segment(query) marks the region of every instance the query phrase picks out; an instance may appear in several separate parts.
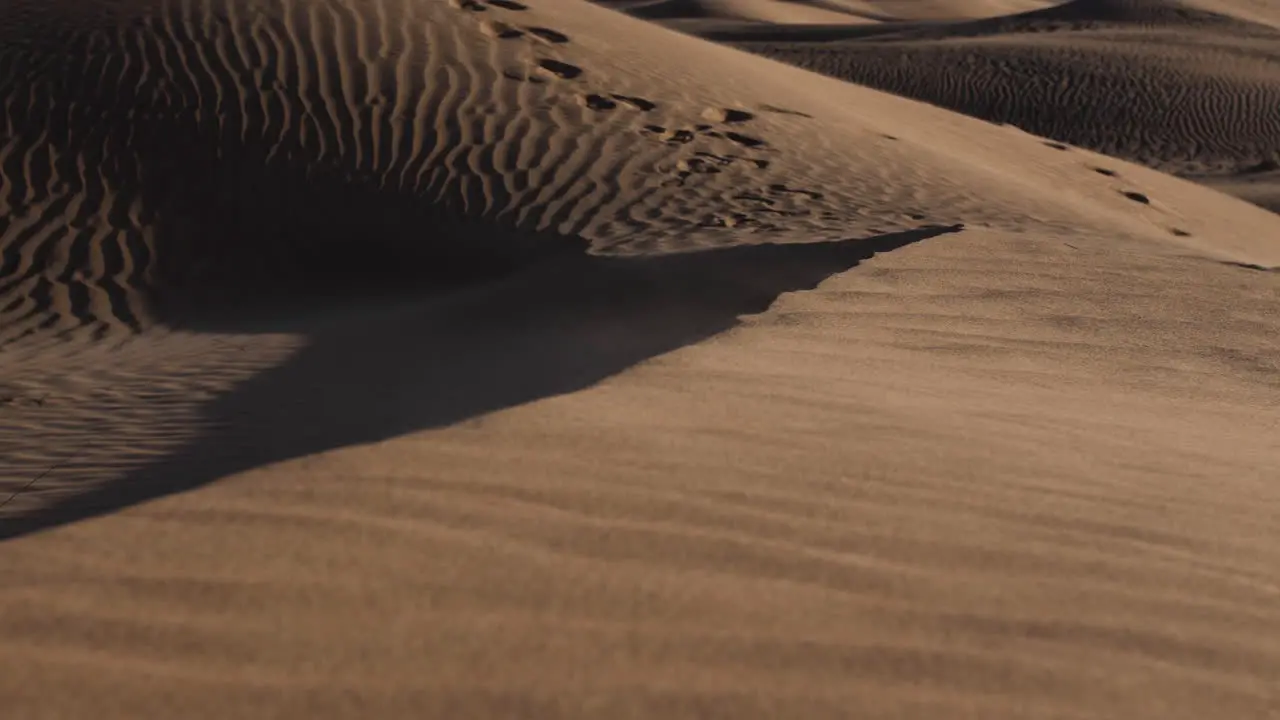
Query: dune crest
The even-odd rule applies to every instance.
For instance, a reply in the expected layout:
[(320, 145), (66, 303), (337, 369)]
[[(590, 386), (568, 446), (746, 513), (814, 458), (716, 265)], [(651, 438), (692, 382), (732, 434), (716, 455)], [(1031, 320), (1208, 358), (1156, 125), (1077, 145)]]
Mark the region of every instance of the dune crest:
[[(816, 78), (587, 6), (571, 16), (507, 2), (491, 4), (382, 0), (358, 9), (339, 0), (298, 0), (271, 5), (138, 0), (130, 3), (91, 3), (83, 14), (61, 4), (21, 5), (10, 25), (28, 30), (0, 59), (6, 83), (6, 139), (0, 155), (4, 186), (0, 281), (5, 340), (42, 329), (144, 327), (171, 306), (204, 308), (301, 290), (332, 294), (399, 273), (412, 285), (443, 283), (521, 264), (579, 242), (601, 251), (651, 252), (710, 246), (747, 237), (836, 237), (906, 228), (920, 220), (1022, 226), (1033, 218), (997, 197), (1026, 196), (1029, 185), (993, 168), (991, 154), (940, 158), (935, 147), (885, 139), (903, 113), (922, 114), (921, 129), (945, 117), (884, 96)], [(1036, 145), (996, 129), (966, 124), (960, 132), (976, 147)], [(1043, 196), (1034, 218), (1063, 226), (1090, 216)], [(706, 62), (734, 67), (714, 79), (696, 74), (675, 86), (659, 83)], [(1087, 200), (1118, 217), (1135, 210), (1103, 189)], [(740, 108), (750, 122), (725, 125), (704, 119), (707, 108)], [(597, 27), (629, 38), (606, 48), (592, 39)], [(1164, 224), (1201, 236), (1188, 220), (1171, 216)], [(681, 61), (645, 50), (653, 45), (680, 49)]]

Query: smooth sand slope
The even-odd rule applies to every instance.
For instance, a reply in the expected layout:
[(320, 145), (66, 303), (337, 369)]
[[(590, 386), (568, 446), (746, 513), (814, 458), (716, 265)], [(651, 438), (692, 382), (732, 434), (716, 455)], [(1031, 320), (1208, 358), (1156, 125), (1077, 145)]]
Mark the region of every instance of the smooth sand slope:
[[(711, 19), (704, 13), (660, 19), (674, 27), (826, 74), (914, 98), (1193, 179), (1273, 210), (1280, 209), (1280, 9), (1242, 0), (1179, 2), (1175, 0), (1073, 0), (1005, 15), (979, 2), (970, 13), (957, 1), (947, 14), (916, 16), (885, 13), (858, 27), (827, 22), (737, 22), (740, 13), (724, 12)], [(774, 13), (755, 12), (761, 20), (784, 14), (794, 3), (773, 1)]]
[(1273, 718), (1280, 709), (1280, 312), (1280, 218), (1252, 205), (1146, 168), (731, 49), (583, 2), (344, 0), (142, 2), (5, 3), (0, 19), (0, 708), (18, 718)]

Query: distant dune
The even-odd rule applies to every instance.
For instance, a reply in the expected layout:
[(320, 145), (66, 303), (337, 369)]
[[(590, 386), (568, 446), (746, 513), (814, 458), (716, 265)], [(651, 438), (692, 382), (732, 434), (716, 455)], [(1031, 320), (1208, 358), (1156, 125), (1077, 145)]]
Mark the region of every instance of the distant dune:
[(880, 15), (877, 22), (854, 28), (809, 24), (722, 22), (737, 15), (725, 12), (717, 23), (700, 14), (696, 25), (668, 15), (663, 20), (689, 31), (836, 77), (926, 101), (995, 122), (1013, 124), (1029, 132), (1182, 175), (1272, 209), (1280, 208), (1280, 78), (1280, 29), (1274, 24), (1278, 12), (1250, 3), (1180, 3), (1173, 0), (1073, 0), (1061, 4), (976, 20), (957, 14), (922, 23), (911, 17)]
[[(1268, 211), (1280, 128), (1275, 9), (1261, 2), (965, 0), (686, 0), (627, 3), (623, 13), (578, 0), (0, 0), (0, 717), (19, 719), (886, 718), (1272, 720), (1280, 686), (1280, 217)], [(1232, 197), (1158, 169), (1221, 185)]]

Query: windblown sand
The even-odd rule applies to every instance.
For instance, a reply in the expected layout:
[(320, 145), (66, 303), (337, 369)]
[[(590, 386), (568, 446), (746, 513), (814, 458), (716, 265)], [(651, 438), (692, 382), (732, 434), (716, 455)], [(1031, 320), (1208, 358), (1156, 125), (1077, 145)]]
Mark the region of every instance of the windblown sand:
[[(0, 716), (18, 718), (1277, 718), (1280, 700), (1280, 217), (1248, 202), (1081, 145), (1185, 173), (1185, 159), (1242, 194), (1270, 170), (1242, 167), (1277, 136), (1267, 4), (936, 2), (811, 3), (795, 12), (759, 1), (650, 8), (649, 14), (712, 19), (675, 29), (573, 0), (9, 0), (0, 13)], [(1048, 117), (1039, 136), (715, 44), (693, 32), (775, 32), (763, 52), (830, 72), (821, 50), (778, 40), (835, 13), (839, 32), (906, 23), (895, 34), (837, 39), (850, 79), (947, 104), (990, 102)], [(1054, 29), (1033, 39), (1019, 37), (1039, 16)]]

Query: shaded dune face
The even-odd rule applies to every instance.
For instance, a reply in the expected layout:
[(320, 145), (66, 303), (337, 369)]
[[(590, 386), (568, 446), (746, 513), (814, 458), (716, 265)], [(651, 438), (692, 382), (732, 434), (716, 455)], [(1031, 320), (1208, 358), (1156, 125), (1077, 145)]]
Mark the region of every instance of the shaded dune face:
[[(215, 340), (200, 339), (205, 348), (176, 363), (162, 339), (152, 346), (148, 371), (118, 376), (120, 389), (167, 378), (177, 402), (130, 404), (134, 398), (155, 398), (144, 388), (76, 402), (76, 416), (39, 429), (0, 415), (0, 456), (15, 458), (0, 476), (0, 497), (13, 496), (0, 510), (0, 541), (192, 489), (252, 468), (357, 444), (383, 441), (420, 430), (442, 428), (541, 399), (586, 389), (642, 362), (738, 327), (742, 316), (764, 312), (784, 293), (805, 291), (872, 258), (923, 241), (962, 232), (964, 227), (927, 225), (911, 231), (830, 242), (746, 245), (645, 257), (576, 256), (545, 263), (497, 282), (430, 303), (410, 302), (362, 317), (360, 322), (310, 327), (306, 344), (271, 369), (249, 375), (201, 407), (198, 421), (183, 417), (183, 399), (200, 394), (200, 384), (226, 379), (235, 366)], [(52, 474), (37, 453), (23, 452), (31, 444), (47, 448), (80, 447), (71, 464), (64, 460)], [(173, 371), (189, 362), (202, 366), (202, 371), (176, 378)], [(162, 438), (137, 432), (165, 427)], [(33, 477), (42, 477), (37, 488), (20, 489)], [(283, 329), (297, 332), (297, 319), (290, 318)]]
[(536, 231), (537, 217), (503, 221), (513, 192), (484, 173), (486, 158), (464, 152), (484, 142), (483, 117), (463, 106), (483, 102), (486, 77), (459, 78), (463, 67), (440, 68), (437, 48), (456, 40), (424, 10), (437, 3), (372, 4), (358, 15), (341, 2), (219, 3), (160, 1), (145, 3), (10, 4), (0, 15), (6, 41), (0, 51), (4, 135), (0, 152), (0, 325), (8, 332), (84, 325), (141, 327), (158, 308), (190, 307), (304, 290), (328, 293), (404, 280), (448, 283), (522, 264), (539, 254), (583, 247), (554, 233)]
[(1011, 124), (1035, 134), (1187, 176), (1246, 174), (1274, 161), (1280, 151), (1280, 37), (1273, 29), (1173, 3), (1151, 0), (1084, 0), (1020, 15), (956, 24), (890, 25), (856, 30), (857, 36), (820, 44), (798, 33), (737, 38), (743, 48), (815, 71), (917, 99), (991, 121)]

